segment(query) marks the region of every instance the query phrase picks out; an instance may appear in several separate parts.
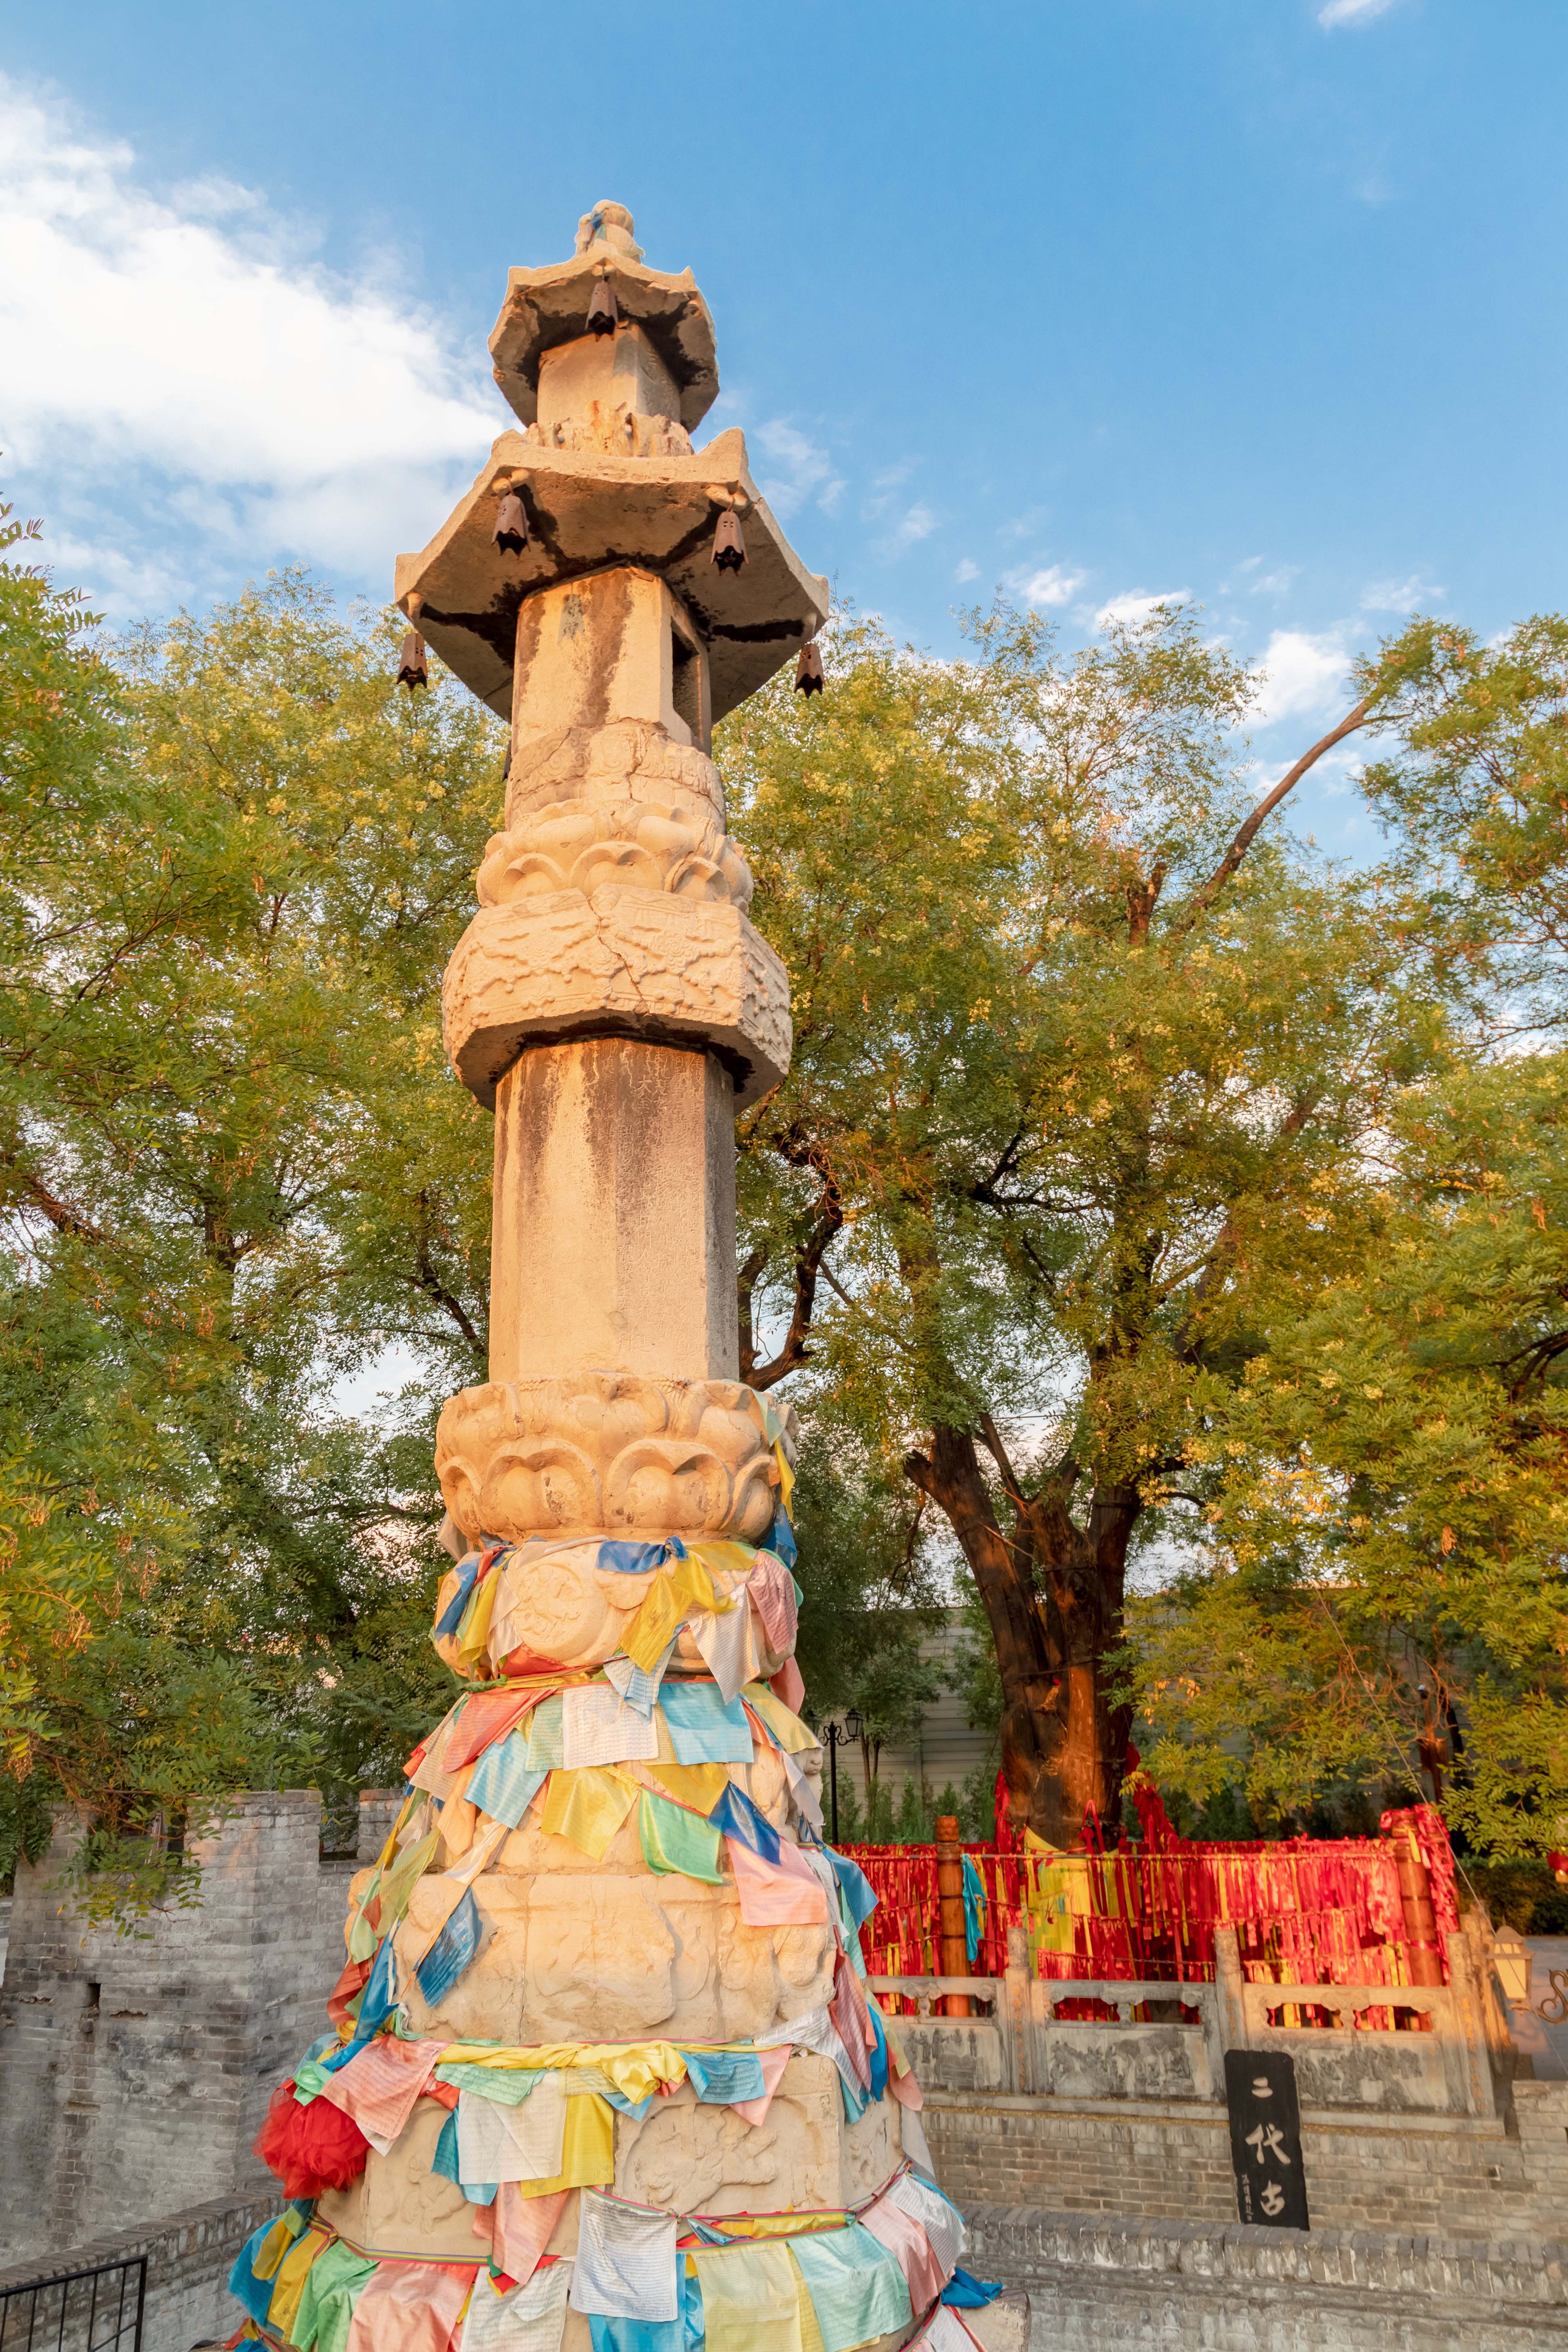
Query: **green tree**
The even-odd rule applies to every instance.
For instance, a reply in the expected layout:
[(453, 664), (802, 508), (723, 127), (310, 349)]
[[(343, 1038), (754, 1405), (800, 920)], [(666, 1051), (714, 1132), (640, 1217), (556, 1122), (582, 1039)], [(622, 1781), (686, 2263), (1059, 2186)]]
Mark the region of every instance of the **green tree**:
[(1393, 1112), (1387, 1144), (1390, 1177), (1363, 1255), (1306, 1300), (1286, 1292), (1260, 1319), (1266, 1342), (1188, 1452), (1224, 1468), (1206, 1513), (1208, 1543), (1197, 1564), (1139, 1612), (1142, 1704), (1154, 1738), (1147, 1759), (1162, 1785), (1207, 1801), (1242, 1769), (1247, 1800), (1262, 1817), (1303, 1819), (1315, 1801), (1360, 1790), (1441, 1800), (1454, 1830), (1500, 1859), (1545, 1853), (1568, 1832), (1568, 1059), (1556, 1054), (1508, 1061), (1411, 1091)]
[(1568, 1595), (1563, 1467), (1568, 1202), (1567, 1059), (1558, 1051), (1520, 1051), (1520, 1031), (1552, 1037), (1564, 1017), (1568, 912), (1568, 623), (1537, 615), (1489, 647), (1453, 625), (1418, 619), (1382, 656), (1400, 678), (1404, 725), (1366, 776), (1370, 794), (1394, 835), (1389, 872), (1419, 920), (1407, 934), (1441, 989), (1461, 997), (1469, 1017), (1447, 1067), (1391, 1103), (1367, 1248), (1318, 1287), (1285, 1286), (1258, 1307), (1263, 1345), (1239, 1387), (1217, 1403), (1205, 1449), (1208, 1475), (1223, 1463), (1202, 1560), (1141, 1612), (1142, 1687), (1163, 1784), (1207, 1801), (1243, 1766), (1247, 1799), (1264, 1818), (1300, 1817), (1310, 1805), (1421, 1793), (1442, 1801), (1455, 1832), (1504, 1861), (1542, 1853), (1568, 1837)]
[[(449, 682), (416, 698), (395, 687), (396, 634), (374, 615), (345, 624), (302, 576), (287, 574), (199, 622), (185, 616), (116, 648), (82, 636), (79, 609), (41, 583), (3, 584), (5, 978), (0, 1045), (0, 1169), (12, 1255), (0, 1309), (1, 1437), (50, 1505), (51, 1541), (98, 1566), (92, 1643), (77, 1642), (79, 1700), (47, 1655), (48, 1632), (11, 1619), (16, 1687), (26, 1694), (11, 1767), (128, 1821), (166, 1811), (196, 1790), (306, 1770), (340, 1801), (362, 1780), (391, 1777), (445, 1680), (424, 1639), (437, 1563), (428, 1428), (440, 1398), (484, 1368), (489, 1122), (446, 1073), (438, 1030), (439, 973), (471, 907), (471, 876), (500, 809), (500, 729)], [(114, 1643), (142, 1664), (131, 1684), (155, 1706), (160, 1770), (135, 1740), (103, 1747), (83, 1694), (97, 1675), (109, 1713)], [(409, 1380), (404, 1426), (385, 1439), (332, 1408), (334, 1386), (393, 1348)], [(185, 1676), (206, 1674), (250, 1744), (219, 1754), (196, 1735), (204, 1711)]]
[(1402, 1085), (1427, 1065), (1441, 1024), (1428, 984), (1415, 989), (1402, 910), (1293, 846), (1266, 822), (1322, 751), (1368, 722), (1393, 717), (1403, 679), (1394, 668), (1259, 802), (1246, 788), (1235, 736), (1255, 683), (1184, 612), (1163, 610), (1068, 660), (1033, 617), (974, 619), (974, 658), (943, 664), (898, 650), (870, 625), (840, 626), (826, 697), (808, 702), (775, 686), (729, 721), (723, 753), (736, 823), (759, 878), (757, 918), (791, 971), (797, 1043), (787, 1083), (741, 1123), (750, 1319), (785, 1335), (753, 1379), (801, 1372), (942, 1510), (978, 1587), (999, 1664), (1003, 1760), (1015, 1815), (1057, 1844), (1077, 1841), (1087, 1807), (1116, 1818), (1132, 1711), (1118, 1678), (1129, 1554), (1192, 1490), (1187, 1443), (1255, 1351), (1250, 1296), (1287, 1266), (1315, 1282), (1352, 1256), (1365, 1230), (1364, 1151)]
[(913, 1733), (922, 1712), (942, 1690), (941, 1673), (924, 1654), (947, 1615), (939, 1570), (931, 1557), (924, 1503), (868, 1453), (858, 1433), (824, 1410), (808, 1424), (801, 1444), (794, 1504), (803, 1599), (796, 1655), (807, 1687), (809, 1711), (819, 1724), (854, 1709), (861, 1720), (862, 1772), (869, 1811), (877, 1811), (882, 1747)]

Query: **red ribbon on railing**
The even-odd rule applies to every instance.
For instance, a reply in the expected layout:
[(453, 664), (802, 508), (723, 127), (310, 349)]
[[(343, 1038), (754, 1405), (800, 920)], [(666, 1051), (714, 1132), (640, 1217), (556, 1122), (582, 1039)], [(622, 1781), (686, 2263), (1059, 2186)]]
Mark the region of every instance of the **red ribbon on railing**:
[[(1197, 1843), (1178, 1838), (1154, 1792), (1147, 1811), (1133, 1789), (1146, 1843), (1081, 1856), (1089, 1898), (1088, 1915), (1073, 1918), (1073, 1950), (1037, 1950), (1036, 1970), (1047, 1978), (1198, 1981), (1213, 1979), (1216, 1927), (1236, 1927), (1245, 1977), (1258, 1982), (1408, 1984), (1411, 1980), (1396, 1863), (1388, 1839)], [(879, 1901), (864, 1936), (868, 1964), (877, 1975), (937, 1974), (940, 1938), (935, 1848), (925, 1844), (846, 1847), (865, 1872)], [(999, 1976), (1006, 1967), (1009, 1927), (1027, 1925), (1028, 1874), (1045, 1858), (984, 1845), (966, 1846), (985, 1886), (986, 1905), (975, 1974)], [(1453, 1860), (1440, 1816), (1425, 1807), (1414, 1822), (1430, 1880), (1440, 1939), (1458, 1926)]]

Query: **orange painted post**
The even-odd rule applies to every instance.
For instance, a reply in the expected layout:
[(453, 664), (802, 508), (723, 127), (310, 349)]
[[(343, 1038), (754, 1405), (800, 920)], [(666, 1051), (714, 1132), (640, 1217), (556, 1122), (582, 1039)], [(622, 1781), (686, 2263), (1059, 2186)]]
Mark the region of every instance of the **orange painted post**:
[[(935, 1824), (940, 1926), (940, 1975), (967, 1979), (969, 1972), (963, 1884), (963, 1856), (959, 1838), (959, 1823), (955, 1816), (938, 1817)], [(948, 1995), (942, 2004), (943, 2013), (951, 2017), (969, 2017), (973, 2005), (965, 1995)]]

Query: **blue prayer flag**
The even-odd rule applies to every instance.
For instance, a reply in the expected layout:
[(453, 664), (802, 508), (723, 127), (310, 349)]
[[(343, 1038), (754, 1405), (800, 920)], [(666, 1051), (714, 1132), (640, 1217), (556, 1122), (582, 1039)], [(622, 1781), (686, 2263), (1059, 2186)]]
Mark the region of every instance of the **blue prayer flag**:
[(476, 1955), (480, 1938), (481, 1924), (472, 1887), (467, 1889), (416, 1972), (416, 1980), (427, 2007), (437, 2008), (463, 1974)]
[(476, 1580), (482, 1554), (476, 1550), (458, 1564), (458, 1583), (451, 1600), (435, 1625), (434, 1635), (437, 1640), (456, 1633)]
[(752, 1763), (755, 1750), (751, 1723), (741, 1698), (725, 1703), (716, 1685), (709, 1681), (682, 1681), (667, 1678), (660, 1686), (659, 1704), (668, 1726), (676, 1760), (684, 1766), (704, 1763)]
[(458, 2187), (466, 2200), (482, 2207), (493, 2204), (498, 2191), (498, 2184), (468, 2184), (461, 2181), (458, 2169), (458, 2113), (455, 2108), (448, 2112), (443, 2124), (431, 2161), (432, 2170)]
[(709, 2051), (688, 2049), (683, 2052), (689, 2075), (700, 2102), (726, 2105), (763, 2097), (766, 2088), (762, 2062), (753, 2051)]
[(735, 1838), (766, 1861), (776, 1865), (780, 1860), (780, 1836), (742, 1790), (731, 1781), (709, 1816), (710, 1825), (726, 1836)]
[(985, 1899), (984, 1883), (972, 1858), (966, 1853), (963, 1858), (963, 1873), (967, 1957), (972, 1968), (978, 1956), (982, 1938), (983, 1913)]
[(596, 1565), (601, 1569), (626, 1574), (648, 1573), (672, 1559), (685, 1557), (685, 1548), (679, 1538), (672, 1537), (658, 1542), (641, 1542), (609, 1538), (600, 1543)]
[(1002, 2292), (1001, 2282), (986, 2283), (978, 2280), (959, 2265), (942, 2292), (941, 2299), (943, 2304), (961, 2308), (977, 2308), (987, 2305)]
[(879, 1899), (864, 1873), (857, 1863), (825, 1843), (824, 1850), (836, 1876), (854, 1927), (858, 1930), (868, 1920), (877, 1906)]
[(484, 1750), (475, 1766), (465, 1793), (480, 1811), (515, 1830), (519, 1827), (529, 1806), (547, 1776), (543, 1769), (533, 1769), (529, 1762), (529, 1735), (526, 1729), (515, 1728)]

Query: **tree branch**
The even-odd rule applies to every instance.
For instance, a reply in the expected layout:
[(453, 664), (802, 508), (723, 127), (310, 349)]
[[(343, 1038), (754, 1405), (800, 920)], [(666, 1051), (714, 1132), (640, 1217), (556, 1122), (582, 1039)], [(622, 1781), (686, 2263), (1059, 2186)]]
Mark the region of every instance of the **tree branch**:
[[(755, 1391), (763, 1391), (808, 1360), (811, 1351), (807, 1343), (815, 1306), (816, 1287), (826, 1253), (844, 1223), (844, 1206), (836, 1179), (815, 1151), (808, 1158), (821, 1179), (823, 1187), (810, 1229), (796, 1250), (794, 1273), (795, 1293), (790, 1326), (779, 1351), (766, 1365), (756, 1362), (752, 1331), (742, 1332), (742, 1379)], [(744, 1298), (750, 1321), (750, 1290)]]
[(16, 1152), (0, 1152), (0, 1165), (13, 1171), (26, 1203), (41, 1213), (58, 1233), (101, 1244), (106, 1237), (100, 1229), (55, 1196), (35, 1173), (25, 1166)]
[(421, 1238), (414, 1273), (405, 1277), (410, 1286), (434, 1299), (456, 1324), (477, 1358), (483, 1361), (487, 1353), (486, 1344), (480, 1338), (459, 1300), (441, 1281), (431, 1262), (426, 1243)]
[(1206, 909), (1241, 864), (1261, 825), (1314, 764), (1341, 740), (1365, 725), (1372, 699), (1369, 696), (1357, 704), (1344, 719), (1302, 755), (1243, 822), (1215, 870), (1195, 893), (1172, 929), (1176, 936), (1185, 933)]

